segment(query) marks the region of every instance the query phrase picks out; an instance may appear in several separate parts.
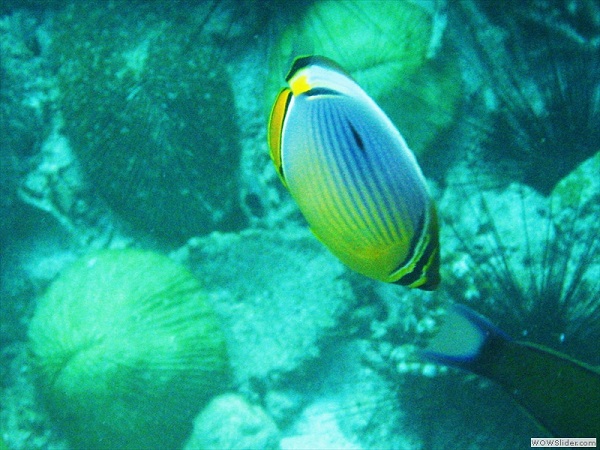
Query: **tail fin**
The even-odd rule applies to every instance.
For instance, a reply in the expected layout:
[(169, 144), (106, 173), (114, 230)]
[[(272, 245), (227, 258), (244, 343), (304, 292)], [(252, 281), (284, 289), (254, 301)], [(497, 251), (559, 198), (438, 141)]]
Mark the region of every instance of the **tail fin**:
[(438, 363), (459, 367), (466, 367), (479, 356), (484, 344), (494, 337), (503, 340), (511, 340), (511, 338), (485, 318), (464, 305), (455, 304), (450, 307), (445, 320), (438, 333), (429, 343), (428, 347), (420, 353), (423, 358)]

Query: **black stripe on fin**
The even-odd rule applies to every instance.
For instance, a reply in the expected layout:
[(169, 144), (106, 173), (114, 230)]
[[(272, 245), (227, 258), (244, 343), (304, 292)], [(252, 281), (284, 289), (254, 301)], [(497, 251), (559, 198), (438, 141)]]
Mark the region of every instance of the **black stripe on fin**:
[(314, 65), (332, 69), (352, 79), (352, 78), (346, 71), (346, 70), (337, 63), (329, 58), (323, 56), (315, 55), (309, 55), (305, 56), (299, 57), (295, 59), (289, 72), (285, 79), (287, 83), (299, 70), (300, 70), (309, 66)]
[[(420, 279), (425, 279), (424, 283), (417, 287), (423, 290), (432, 290), (436, 289), (441, 280), (439, 273), (439, 245), (437, 227), (437, 216), (433, 206), (430, 210), (429, 222), (434, 226), (430, 225), (427, 230), (423, 229), (423, 233), (428, 233), (428, 235), (423, 234), (418, 236), (418, 240), (411, 240), (411, 248), (409, 255), (395, 271), (399, 270), (405, 265), (409, 264), (412, 258), (419, 257), (412, 271), (406, 274), (393, 283), (409, 286)], [(416, 255), (416, 245), (423, 239), (427, 239), (427, 243), (425, 248), (420, 255)], [(418, 226), (423, 226), (422, 219)], [(433, 266), (433, 270), (429, 271), (427, 270)]]
[(301, 94), (310, 97), (325, 95), (341, 95), (340, 93), (332, 89), (325, 88), (321, 87), (317, 88), (313, 88)]
[[(420, 232), (414, 234), (410, 242), (409, 250), (405, 258), (392, 272), (392, 273), (396, 272), (401, 269), (408, 264), (415, 258), (415, 254), (418, 248), (418, 245), (422, 238), (424, 230), (424, 221), (426, 217), (422, 216), (419, 221), (415, 229), (420, 230)], [(418, 277), (408, 282), (405, 282), (404, 279), (410, 276), (412, 272), (405, 275), (401, 278), (394, 283), (396, 283), (404, 285), (409, 284), (415, 281)]]

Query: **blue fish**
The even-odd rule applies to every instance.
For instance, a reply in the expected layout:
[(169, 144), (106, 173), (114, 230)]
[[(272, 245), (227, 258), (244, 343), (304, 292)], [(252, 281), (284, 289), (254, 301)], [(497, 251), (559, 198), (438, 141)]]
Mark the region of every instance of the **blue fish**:
[(446, 320), (422, 354), (425, 359), (464, 369), (485, 377), (499, 384), (515, 400), (547, 431), (555, 437), (600, 437), (600, 370), (551, 349), (530, 342), (514, 340), (486, 319), (463, 305), (453, 305), (447, 315)]
[(436, 210), (424, 177), (413, 154), (397, 129), (381, 109), (336, 62), (321, 56), (308, 56), (296, 59), (286, 79), (289, 87), (282, 90), (275, 101), (269, 121), (268, 136), (271, 158), (283, 183), (292, 195), (313, 232), (329, 250), (350, 268), (373, 279), (425, 290), (434, 290), (440, 283), (439, 231)]

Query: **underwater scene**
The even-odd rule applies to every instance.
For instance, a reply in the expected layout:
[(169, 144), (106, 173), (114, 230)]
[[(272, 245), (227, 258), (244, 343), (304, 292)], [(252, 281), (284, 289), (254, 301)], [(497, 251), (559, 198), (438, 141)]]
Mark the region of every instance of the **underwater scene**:
[(0, 19), (0, 450), (159, 449), (380, 450), (530, 448), (533, 438), (600, 438), (600, 3), (596, 0), (195, 0), (181, 1), (141, 0), (1, 0)]

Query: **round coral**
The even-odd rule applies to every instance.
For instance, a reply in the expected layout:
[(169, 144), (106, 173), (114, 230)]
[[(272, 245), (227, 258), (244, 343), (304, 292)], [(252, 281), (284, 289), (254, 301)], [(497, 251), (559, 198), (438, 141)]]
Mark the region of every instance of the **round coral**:
[(454, 55), (445, 48), (443, 58), (432, 59), (433, 52), (441, 43), (443, 27), (440, 20), (434, 20), (434, 14), (419, 4), (409, 1), (326, 0), (311, 4), (297, 22), (285, 27), (271, 55), (269, 77), (266, 97), (270, 106), (295, 57), (308, 54), (316, 54), (328, 57), (339, 63), (384, 110), (399, 129), (413, 151), (418, 155), (424, 154), (440, 132), (452, 124), (461, 93), (461, 81)]
[(180, 444), (191, 430), (193, 417), (207, 400), (227, 386), (229, 369), (224, 338), (215, 314), (205, 301), (205, 296), (197, 281), (188, 271), (165, 257), (152, 252), (135, 250), (105, 250), (86, 256), (60, 275), (40, 300), (29, 328), (30, 344), (42, 393), (50, 413), (57, 419), (61, 427), (79, 448), (172, 448)]
[(311, 54), (327, 56), (338, 63), (353, 76), (363, 89), (375, 98), (385, 95), (397, 82), (398, 78), (406, 76), (422, 65), (425, 60), (432, 38), (432, 17), (422, 8), (407, 1), (397, 2), (345, 0), (327, 0), (314, 3), (307, 10), (300, 21), (285, 29), (271, 58), (272, 75), (278, 84), (282, 80), (296, 56)]
[(233, 95), (224, 60), (216, 44), (203, 30), (201, 22), (210, 11), (208, 2), (184, 11), (175, 8), (172, 12), (159, 3), (112, 2), (91, 4), (76, 2), (55, 18), (52, 39), (56, 62), (60, 104), (65, 133), (95, 190), (118, 213), (137, 228), (170, 242), (179, 243), (194, 235), (205, 234), (213, 230), (242, 228), (244, 220), (238, 206), (237, 177), (240, 153)]

